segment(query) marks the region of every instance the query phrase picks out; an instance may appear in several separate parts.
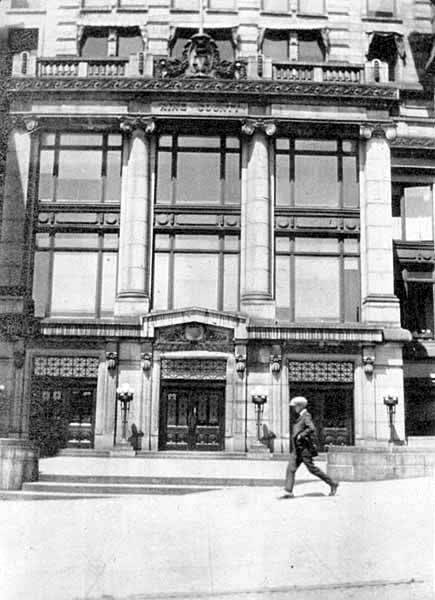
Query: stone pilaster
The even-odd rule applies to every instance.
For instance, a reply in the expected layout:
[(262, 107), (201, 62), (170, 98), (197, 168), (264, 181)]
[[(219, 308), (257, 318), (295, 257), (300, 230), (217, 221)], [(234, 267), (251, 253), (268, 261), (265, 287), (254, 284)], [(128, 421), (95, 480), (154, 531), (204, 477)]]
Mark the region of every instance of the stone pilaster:
[(387, 324), (400, 327), (400, 315), (399, 302), (394, 293), (393, 253), (392, 248), (391, 175), (391, 160), (389, 142), (396, 137), (395, 126), (388, 124), (377, 124), (361, 126), (361, 136), (364, 140), (361, 151), (361, 261), (362, 283), (362, 320), (366, 322)]
[(123, 175), (125, 181), (122, 187), (118, 273), (118, 287), (115, 308), (115, 316), (131, 316), (143, 314), (149, 312), (149, 276), (151, 255), (150, 250), (150, 216), (151, 212), (150, 197), (150, 145), (149, 136), (155, 129), (155, 123), (152, 119), (128, 118), (121, 123), (121, 129), (129, 134), (128, 151), (128, 160), (124, 162)]
[(274, 318), (275, 312), (272, 290), (272, 269), (273, 259), (272, 255), (273, 227), (273, 202), (271, 196), (271, 179), (269, 149), (269, 137), (276, 133), (276, 125), (270, 121), (259, 121), (247, 120), (242, 127), (242, 132), (245, 136), (242, 157), (242, 195), (241, 218), (242, 227), (241, 236), (241, 310), (251, 316), (261, 318)]

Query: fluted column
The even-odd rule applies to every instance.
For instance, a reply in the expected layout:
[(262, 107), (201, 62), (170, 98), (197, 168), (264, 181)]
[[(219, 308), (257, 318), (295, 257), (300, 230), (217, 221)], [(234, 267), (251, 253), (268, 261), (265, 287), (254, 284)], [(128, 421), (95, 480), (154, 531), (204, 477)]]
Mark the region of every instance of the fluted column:
[(121, 206), (119, 255), (118, 264), (118, 286), (114, 313), (118, 316), (139, 315), (149, 312), (149, 267), (151, 258), (150, 249), (150, 216), (151, 212), (150, 179), (150, 142), (149, 137), (155, 129), (155, 122), (150, 119), (127, 119), (121, 123), (121, 129), (129, 134), (128, 149), (128, 157), (123, 166), (123, 180)]
[(390, 324), (394, 326), (400, 326), (399, 302), (394, 293), (394, 278), (392, 240), (391, 185), (391, 157), (389, 143), (397, 134), (394, 125), (378, 125), (365, 125), (361, 127), (361, 136), (366, 141), (362, 145), (362, 162), (363, 166), (361, 204), (361, 259), (363, 304), (362, 313), (363, 321)]
[(242, 227), (241, 238), (241, 309), (251, 316), (262, 318), (274, 318), (275, 314), (272, 285), (273, 209), (273, 200), (271, 196), (271, 182), (269, 150), (269, 136), (275, 135), (276, 129), (274, 122), (247, 121), (242, 125), (242, 131), (245, 135), (242, 164), (242, 195), (241, 218)]

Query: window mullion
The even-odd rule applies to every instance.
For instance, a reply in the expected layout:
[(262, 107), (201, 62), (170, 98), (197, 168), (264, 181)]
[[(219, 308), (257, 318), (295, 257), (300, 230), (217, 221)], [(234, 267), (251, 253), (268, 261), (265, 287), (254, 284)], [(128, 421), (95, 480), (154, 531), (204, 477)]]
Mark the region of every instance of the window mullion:
[(53, 287), (53, 281), (54, 259), (54, 233), (50, 231), (49, 242), (49, 254), (48, 277), (48, 289), (46, 310), (45, 315), (50, 316), (51, 314), (52, 301)]
[(96, 288), (95, 311), (96, 317), (99, 318), (101, 317), (101, 308), (102, 292), (103, 278), (102, 274), (103, 268), (103, 234), (100, 233), (98, 237), (98, 254), (97, 261)]

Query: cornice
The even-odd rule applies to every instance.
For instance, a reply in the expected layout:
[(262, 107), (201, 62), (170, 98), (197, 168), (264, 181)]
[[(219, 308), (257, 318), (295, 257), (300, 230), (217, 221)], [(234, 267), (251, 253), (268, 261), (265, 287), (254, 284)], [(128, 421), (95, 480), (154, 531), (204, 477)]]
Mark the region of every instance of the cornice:
[(412, 148), (431, 149), (435, 149), (435, 138), (423, 137), (398, 137), (391, 142), (391, 148)]
[(285, 82), (254, 80), (226, 80), (211, 78), (191, 78), (164, 80), (160, 79), (132, 78), (10, 78), (7, 88), (8, 95), (46, 93), (106, 93), (110, 92), (135, 94), (139, 93), (162, 94), (211, 95), (260, 97), (310, 98), (315, 100), (336, 98), (342, 100), (366, 104), (377, 103), (393, 103), (399, 101), (399, 91), (396, 87), (354, 84)]

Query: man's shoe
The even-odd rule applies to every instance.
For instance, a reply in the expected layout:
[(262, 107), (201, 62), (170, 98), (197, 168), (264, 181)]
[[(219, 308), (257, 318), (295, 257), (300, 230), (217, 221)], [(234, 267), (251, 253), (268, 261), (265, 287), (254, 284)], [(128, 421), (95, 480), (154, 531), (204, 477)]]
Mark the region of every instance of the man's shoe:
[(339, 488), (339, 484), (338, 482), (333, 484), (332, 483), (330, 491), (329, 496), (335, 496), (337, 492), (338, 486)]
[(287, 490), (286, 489), (284, 495), (280, 496), (279, 499), (290, 499), (294, 498), (294, 493)]

